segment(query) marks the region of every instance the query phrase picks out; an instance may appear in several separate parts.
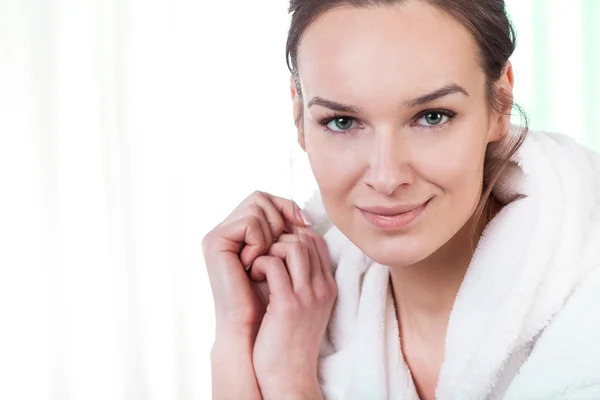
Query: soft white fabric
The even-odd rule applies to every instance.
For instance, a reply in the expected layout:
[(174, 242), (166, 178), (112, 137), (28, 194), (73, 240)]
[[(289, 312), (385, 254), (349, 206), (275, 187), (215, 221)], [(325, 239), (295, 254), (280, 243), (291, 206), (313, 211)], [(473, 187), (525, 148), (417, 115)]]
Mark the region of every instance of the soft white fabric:
[[(532, 131), (494, 190), (496, 197), (507, 204), (485, 229), (456, 298), (447, 330), (445, 360), (441, 368), (436, 394), (436, 399), (600, 399), (600, 219), (600, 156), (590, 151), (564, 136)], [(395, 310), (389, 283), (389, 269), (370, 260), (330, 222), (318, 193), (305, 204), (304, 210), (315, 223), (313, 227), (325, 237), (332, 258), (339, 294), (321, 351), (320, 378), (325, 399), (419, 399), (402, 355)]]

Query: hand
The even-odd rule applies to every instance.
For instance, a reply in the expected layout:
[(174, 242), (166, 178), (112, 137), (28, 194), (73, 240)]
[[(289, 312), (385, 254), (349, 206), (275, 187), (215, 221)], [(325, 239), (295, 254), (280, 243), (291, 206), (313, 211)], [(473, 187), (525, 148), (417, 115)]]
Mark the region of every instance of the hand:
[(217, 332), (229, 335), (233, 333), (247, 335), (257, 332), (264, 313), (264, 306), (248, 277), (245, 268), (250, 267), (258, 257), (267, 253), (270, 247), (285, 230), (291, 230), (293, 225), (306, 226), (298, 206), (289, 200), (261, 192), (255, 192), (243, 201), (226, 219), (205, 236), (202, 243), (203, 250), (214, 299)]
[(265, 308), (244, 268), (251, 265), (260, 256), (267, 253), (273, 242), (286, 230), (291, 231), (294, 223), (300, 226), (306, 226), (300, 214), (300, 207), (288, 200), (262, 192), (256, 192), (243, 201), (225, 220), (205, 236), (202, 243), (203, 252), (214, 298), (216, 321), (216, 337), (211, 354), (213, 385), (213, 399), (230, 398), (261, 399), (252, 364), (253, 345), (264, 313)]
[(337, 293), (337, 289), (332, 272), (328, 250), (323, 238), (309, 229), (297, 228), (295, 234), (284, 234), (271, 246), (267, 255), (258, 257), (254, 263), (250, 276), (254, 281), (267, 280), (270, 293), (269, 303), (254, 345), (253, 362), (258, 383), (264, 399), (274, 399), (283, 398), (289, 395), (303, 395), (307, 398), (314, 399), (321, 398), (317, 377), (317, 363), (319, 348), (330, 317)]

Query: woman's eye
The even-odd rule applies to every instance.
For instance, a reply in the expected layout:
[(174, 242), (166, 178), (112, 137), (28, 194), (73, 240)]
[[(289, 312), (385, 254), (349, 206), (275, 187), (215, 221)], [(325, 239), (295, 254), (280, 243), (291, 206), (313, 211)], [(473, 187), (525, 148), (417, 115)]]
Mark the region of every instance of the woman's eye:
[(343, 117), (339, 117), (332, 120), (326, 125), (327, 128), (333, 131), (340, 132), (346, 131), (352, 129), (355, 122), (352, 118)]
[(436, 111), (432, 111), (434, 112), (429, 112), (421, 117), (418, 121), (424, 121), (424, 125), (429, 126), (434, 126), (441, 125), (446, 122), (449, 118), (449, 116), (442, 112)]

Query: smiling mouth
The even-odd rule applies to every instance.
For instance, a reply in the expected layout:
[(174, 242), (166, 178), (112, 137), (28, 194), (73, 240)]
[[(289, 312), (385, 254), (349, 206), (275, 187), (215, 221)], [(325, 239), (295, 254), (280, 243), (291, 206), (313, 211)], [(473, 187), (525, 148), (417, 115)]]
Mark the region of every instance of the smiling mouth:
[(393, 230), (402, 228), (407, 226), (417, 219), (422, 213), (425, 210), (431, 199), (421, 205), (403, 212), (394, 213), (393, 209), (370, 209), (370, 211), (359, 209), (368, 221), (379, 229), (388, 230)]

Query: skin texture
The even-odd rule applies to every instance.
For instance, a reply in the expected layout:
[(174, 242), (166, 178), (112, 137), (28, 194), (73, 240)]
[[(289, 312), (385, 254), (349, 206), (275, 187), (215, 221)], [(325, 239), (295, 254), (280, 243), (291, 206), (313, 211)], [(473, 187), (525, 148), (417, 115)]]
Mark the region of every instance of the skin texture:
[[(509, 117), (492, 112), (486, 96), (484, 72), (481, 67), (477, 46), (469, 31), (451, 16), (427, 4), (414, 0), (401, 5), (363, 8), (342, 7), (327, 11), (309, 26), (302, 37), (298, 52), (298, 69), (302, 97), (298, 94), (294, 79), (290, 80), (295, 116), (304, 115), (298, 127), (298, 142), (307, 154), (328, 215), (337, 227), (374, 261), (390, 266), (403, 352), (422, 400), (433, 398), (443, 357), (446, 328), (454, 300), (484, 226), (475, 224), (472, 217), (481, 196), (485, 154), (488, 143), (500, 140), (509, 128)], [(392, 231), (384, 231), (371, 225), (358, 208), (373, 206), (394, 206), (420, 204), (429, 201), (423, 213), (408, 226)], [(468, 93), (456, 92), (417, 106), (407, 104), (415, 99), (450, 85), (458, 85)], [(512, 94), (513, 77), (511, 66), (508, 62), (499, 83), (506, 92)], [(351, 106), (355, 111), (334, 111), (316, 98)], [(436, 113), (439, 109), (452, 111), (454, 117)], [(492, 215), (502, 206), (494, 202)]]
[[(214, 298), (216, 321), (215, 342), (211, 351), (213, 399), (321, 399), (317, 376), (317, 360), (319, 347), (328, 322), (337, 293), (327, 248), (323, 238), (314, 233), (302, 219), (299, 207), (288, 200), (262, 192), (255, 192), (246, 198), (228, 217), (205, 236), (202, 243), (203, 252)], [(267, 281), (270, 294), (266, 308), (255, 287), (256, 281)]]

